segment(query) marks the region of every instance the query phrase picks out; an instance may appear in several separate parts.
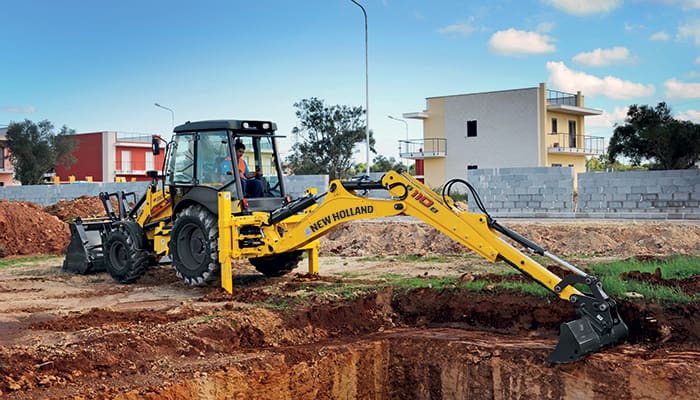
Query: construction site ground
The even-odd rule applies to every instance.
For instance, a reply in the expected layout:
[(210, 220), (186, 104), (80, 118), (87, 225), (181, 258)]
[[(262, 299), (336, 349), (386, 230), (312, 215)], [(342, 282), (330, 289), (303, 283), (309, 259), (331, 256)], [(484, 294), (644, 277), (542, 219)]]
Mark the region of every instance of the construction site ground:
[[(0, 270), (0, 399), (95, 399), (100, 398), (150, 399), (514, 399), (700, 399), (700, 317), (700, 302), (679, 305), (659, 304), (634, 296), (618, 299), (619, 311), (631, 330), (626, 343), (601, 350), (572, 364), (552, 365), (545, 358), (557, 343), (559, 324), (576, 318), (572, 306), (553, 295), (546, 299), (487, 286), (482, 292), (468, 291), (459, 284), (483, 273), (497, 279), (520, 279), (495, 275), (511, 267), (486, 262), (427, 225), (412, 220), (352, 222), (337, 228), (321, 240), (320, 275), (308, 275), (305, 261), (288, 276), (267, 279), (245, 261), (235, 262), (233, 296), (218, 287), (189, 287), (179, 281), (169, 263), (152, 267), (140, 281), (129, 285), (116, 284), (107, 273), (75, 275), (62, 272), (63, 253), (70, 237), (66, 222), (75, 217), (101, 216), (104, 212), (98, 199), (84, 198), (47, 207), (27, 203), (0, 201), (0, 261), (15, 261)], [(700, 253), (700, 223), (676, 221), (507, 220), (499, 221), (583, 269), (591, 262), (637, 258), (649, 260)], [(633, 279), (676, 287), (697, 298), (700, 288), (700, 276), (673, 282), (660, 274), (632, 273)], [(436, 288), (421, 284), (439, 276), (454, 280), (454, 284)], [(419, 283), (412, 287), (393, 286), (396, 276), (412, 277)]]

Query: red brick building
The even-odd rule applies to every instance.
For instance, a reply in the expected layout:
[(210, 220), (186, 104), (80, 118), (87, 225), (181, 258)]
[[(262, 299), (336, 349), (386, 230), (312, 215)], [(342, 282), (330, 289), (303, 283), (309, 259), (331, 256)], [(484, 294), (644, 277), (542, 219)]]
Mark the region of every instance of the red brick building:
[(13, 178), (14, 174), (13, 167), (10, 161), (10, 153), (7, 145), (6, 134), (8, 128), (4, 127), (0, 129), (0, 186), (8, 186), (13, 185)]
[(159, 135), (128, 133), (109, 131), (102, 132), (76, 134), (74, 137), (77, 142), (77, 149), (71, 154), (78, 160), (68, 168), (58, 165), (55, 170), (61, 181), (67, 181), (69, 176), (74, 176), (76, 180), (85, 180), (90, 176), (93, 181), (112, 182), (123, 179), (127, 181), (145, 181), (151, 179), (146, 176), (146, 170), (161, 170), (164, 158), (164, 150), (158, 155), (152, 155), (152, 141), (154, 137), (159, 139)]

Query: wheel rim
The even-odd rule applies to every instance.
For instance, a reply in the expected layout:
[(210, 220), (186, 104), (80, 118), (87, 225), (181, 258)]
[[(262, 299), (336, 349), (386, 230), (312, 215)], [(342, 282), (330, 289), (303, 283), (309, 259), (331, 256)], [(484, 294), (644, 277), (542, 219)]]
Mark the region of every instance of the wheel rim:
[(111, 265), (118, 270), (123, 270), (127, 268), (128, 252), (125, 245), (121, 242), (116, 242), (112, 244), (109, 250), (109, 254)]
[(179, 236), (178, 249), (180, 253), (180, 258), (184, 267), (189, 270), (194, 271), (200, 266), (205, 259), (208, 253), (207, 250), (206, 239), (203, 232), (196, 224), (191, 223), (183, 227), (183, 234)]

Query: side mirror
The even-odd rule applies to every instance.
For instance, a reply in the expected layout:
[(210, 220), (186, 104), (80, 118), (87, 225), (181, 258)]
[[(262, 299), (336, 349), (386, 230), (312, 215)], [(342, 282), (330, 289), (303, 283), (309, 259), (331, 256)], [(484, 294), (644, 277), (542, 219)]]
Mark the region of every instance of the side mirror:
[(152, 139), (152, 151), (153, 155), (159, 155), (160, 153), (160, 145), (159, 138), (155, 136)]

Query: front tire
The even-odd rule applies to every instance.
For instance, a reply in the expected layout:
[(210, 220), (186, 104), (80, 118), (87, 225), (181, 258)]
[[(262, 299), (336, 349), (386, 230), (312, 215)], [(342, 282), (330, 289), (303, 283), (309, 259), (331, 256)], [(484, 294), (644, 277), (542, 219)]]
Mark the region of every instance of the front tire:
[(188, 285), (197, 286), (205, 286), (216, 280), (219, 276), (220, 266), (218, 259), (218, 222), (216, 216), (205, 208), (199, 205), (193, 205), (179, 213), (173, 225), (170, 242), (170, 254), (177, 276)]
[(260, 272), (269, 277), (277, 277), (285, 275), (294, 270), (303, 257), (303, 251), (299, 250), (284, 253), (276, 254), (269, 256), (253, 258), (249, 259), (250, 263)]
[(103, 251), (105, 262), (105, 268), (109, 272), (113, 279), (120, 283), (126, 284), (134, 282), (144, 275), (149, 266), (149, 257), (146, 247), (147, 241), (142, 228), (135, 221), (123, 221), (113, 230), (108, 232), (104, 242)]

